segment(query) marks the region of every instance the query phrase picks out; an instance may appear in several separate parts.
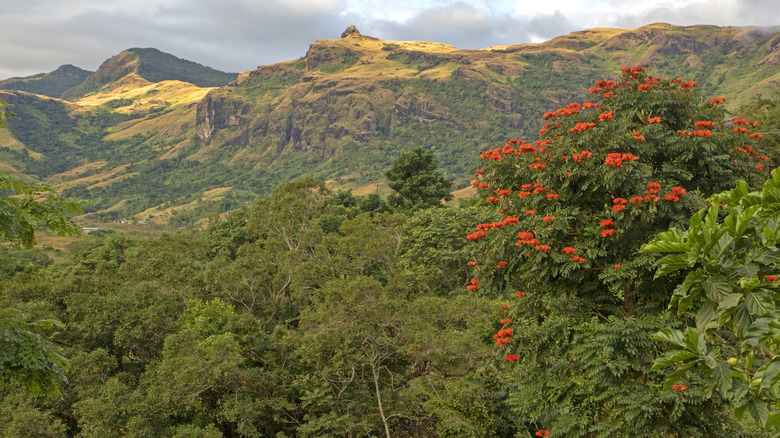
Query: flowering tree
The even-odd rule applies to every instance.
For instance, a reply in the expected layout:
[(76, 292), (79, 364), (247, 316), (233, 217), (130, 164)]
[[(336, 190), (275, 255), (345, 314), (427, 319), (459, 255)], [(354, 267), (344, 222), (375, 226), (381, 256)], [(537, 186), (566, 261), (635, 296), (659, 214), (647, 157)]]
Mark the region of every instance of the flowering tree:
[[(619, 81), (598, 81), (590, 91), (594, 99), (583, 103), (573, 103), (544, 115), (546, 121), (536, 142), (511, 140), (502, 147), (481, 154), (485, 167), (477, 171), (474, 184), (495, 210), (493, 221), (480, 224), (466, 237), (474, 242), (474, 278), (468, 288), (476, 293), (511, 297), (495, 341), (511, 364), (509, 402), (517, 414), (526, 416), (530, 428), (568, 436), (649, 436), (702, 433), (706, 429), (721, 430), (730, 417), (721, 415), (720, 399), (706, 399), (693, 381), (682, 391), (663, 391), (659, 376), (649, 370), (661, 344), (650, 338), (664, 323), (662, 312), (673, 290), (674, 278), (653, 278), (654, 255), (636, 253), (640, 246), (658, 233), (682, 222), (703, 204), (703, 196), (729, 188), (739, 176), (757, 182), (763, 178), (765, 157), (754, 149), (753, 123), (743, 120), (724, 123), (723, 97), (705, 101), (695, 90), (697, 83), (651, 77), (641, 67), (625, 68)], [(688, 403), (703, 404), (694, 412), (684, 409)]]

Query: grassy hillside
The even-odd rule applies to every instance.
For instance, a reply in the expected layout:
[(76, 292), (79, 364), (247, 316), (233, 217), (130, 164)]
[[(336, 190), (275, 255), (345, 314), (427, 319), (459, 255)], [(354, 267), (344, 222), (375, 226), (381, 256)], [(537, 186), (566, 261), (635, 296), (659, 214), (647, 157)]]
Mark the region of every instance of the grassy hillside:
[[(758, 93), (768, 94), (780, 84), (780, 34), (751, 28), (655, 24), (632, 30), (596, 29), (573, 33), (544, 43), (499, 46), (478, 50), (462, 50), (443, 44), (428, 42), (386, 41), (352, 32), (340, 39), (316, 41), (303, 58), (242, 73), (227, 85), (229, 77), (152, 49), (130, 49), (110, 59), (80, 85), (65, 93), (66, 101), (17, 92), (7, 95), (19, 116), (9, 122), (10, 136), (0, 137), (0, 163), (38, 178), (63, 182), (66, 193), (92, 200), (88, 211), (108, 217), (149, 217), (151, 211), (177, 211), (179, 223), (221, 211), (267, 191), (283, 181), (305, 174), (327, 181), (332, 187), (366, 193), (386, 190), (383, 174), (395, 157), (417, 146), (435, 150), (444, 169), (457, 188), (465, 188), (479, 152), (513, 137), (535, 139), (545, 112), (585, 97), (582, 91), (599, 79), (612, 79), (625, 65), (647, 65), (653, 75), (697, 81), (705, 96), (725, 96), (732, 111)], [(209, 195), (219, 188), (220, 197)]]

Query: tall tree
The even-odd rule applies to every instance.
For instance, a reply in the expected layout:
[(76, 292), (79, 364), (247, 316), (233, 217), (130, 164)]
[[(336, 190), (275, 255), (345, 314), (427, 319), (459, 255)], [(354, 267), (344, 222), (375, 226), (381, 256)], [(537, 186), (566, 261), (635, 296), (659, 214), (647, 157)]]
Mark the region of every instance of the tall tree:
[(419, 148), (412, 151), (404, 153), (395, 161), (393, 166), (386, 174), (390, 187), (394, 192), (388, 198), (389, 205), (403, 210), (411, 211), (440, 205), (442, 200), (448, 201), (452, 199), (451, 189), (452, 185), (438, 167), (438, 162), (433, 151)]
[(547, 121), (535, 142), (511, 140), (502, 147), (482, 153), (485, 167), (477, 172), (475, 185), (504, 219), (478, 225), (468, 239), (475, 241), (475, 277), (468, 289), (492, 295), (508, 295), (513, 300), (505, 304), (506, 317), (495, 337), (509, 361), (510, 403), (516, 415), (526, 416), (530, 431), (552, 431), (559, 436), (688, 436), (714, 433), (732, 427), (719, 397), (707, 398), (705, 392), (693, 384), (686, 395), (662, 390), (660, 375), (649, 369), (662, 345), (650, 338), (667, 320), (661, 315), (673, 289), (674, 279), (655, 279), (651, 267), (655, 258), (636, 251), (654, 235), (687, 218), (702, 205), (704, 194), (722, 191), (740, 177), (750, 178), (754, 184), (762, 179), (765, 157), (754, 150), (753, 124), (743, 120), (723, 123), (722, 97), (705, 102), (695, 90), (697, 83), (651, 77), (641, 67), (625, 68), (620, 80), (598, 81), (590, 91), (594, 98), (588, 102), (571, 104), (543, 115)]

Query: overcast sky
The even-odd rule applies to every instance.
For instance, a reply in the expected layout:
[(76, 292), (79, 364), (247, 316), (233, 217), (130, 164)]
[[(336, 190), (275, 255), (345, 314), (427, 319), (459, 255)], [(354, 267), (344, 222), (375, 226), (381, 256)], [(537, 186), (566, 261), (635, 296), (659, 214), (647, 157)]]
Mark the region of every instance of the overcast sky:
[(94, 71), (105, 60), (127, 48), (151, 47), (225, 71), (239, 72), (276, 62), (296, 59), (304, 55), (310, 44), (319, 39), (337, 39), (348, 25), (355, 25), (364, 34), (388, 40), (417, 40), (442, 42), (464, 49), (528, 42), (540, 42), (575, 31), (595, 27), (632, 28), (655, 22), (665, 22), (677, 25), (709, 24), (723, 26), (780, 26), (780, 0), (560, 0), (548, 2), (541, 0), (138, 0), (0, 0), (0, 79), (51, 71), (63, 64), (72, 64)]

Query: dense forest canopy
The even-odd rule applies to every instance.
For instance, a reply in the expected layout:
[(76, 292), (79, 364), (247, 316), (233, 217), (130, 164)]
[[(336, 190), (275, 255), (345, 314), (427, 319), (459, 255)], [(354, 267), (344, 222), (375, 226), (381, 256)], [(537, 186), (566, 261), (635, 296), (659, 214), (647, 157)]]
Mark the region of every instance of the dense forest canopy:
[[(21, 378), (8, 378), (0, 391), (0, 436), (81, 437), (440, 436), (445, 437), (584, 436), (771, 436), (778, 385), (774, 338), (773, 311), (751, 308), (749, 293), (762, 291), (761, 304), (774, 306), (775, 239), (776, 182), (765, 183), (771, 159), (761, 151), (758, 118), (728, 119), (721, 98), (702, 97), (693, 82), (655, 77), (641, 68), (631, 68), (614, 80), (598, 80), (586, 99), (547, 113), (538, 140), (513, 140), (481, 154), (482, 163), (473, 180), (479, 195), (445, 205), (449, 187), (432, 152), (421, 149), (398, 155), (386, 173), (395, 194), (389, 198), (329, 190), (324, 183), (308, 176), (279, 184), (270, 194), (213, 221), (204, 229), (171, 232), (154, 239), (134, 239), (120, 233), (103, 231), (79, 238), (56, 264), (35, 249), (0, 246), (0, 306), (22, 331), (43, 340), (60, 367), (38, 369), (58, 390), (42, 389), (55, 397), (38, 397)], [(759, 268), (748, 267), (735, 232), (715, 250), (681, 242), (694, 239), (698, 221), (711, 227), (739, 223), (744, 233), (761, 237)], [(730, 387), (707, 367), (686, 366), (701, 353), (715, 359), (717, 369), (730, 374)], [(742, 303), (761, 332), (733, 325), (731, 315)], [(717, 271), (709, 250), (735, 257), (733, 276)], [(689, 275), (701, 275), (699, 300), (685, 301)], [(678, 352), (694, 329), (707, 350)], [(684, 248), (699, 252), (681, 260), (662, 254)], [(701, 307), (718, 311), (703, 321)], [(666, 310), (673, 297), (678, 301), (676, 312)], [(3, 363), (18, 359), (4, 349)], [(706, 280), (705, 275), (722, 275), (726, 280)], [(7, 319), (0, 319), (2, 329), (13, 328)], [(768, 107), (761, 99), (750, 108)]]

